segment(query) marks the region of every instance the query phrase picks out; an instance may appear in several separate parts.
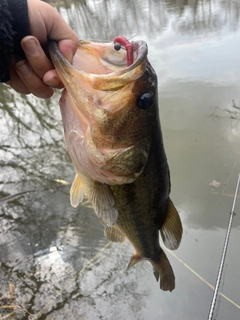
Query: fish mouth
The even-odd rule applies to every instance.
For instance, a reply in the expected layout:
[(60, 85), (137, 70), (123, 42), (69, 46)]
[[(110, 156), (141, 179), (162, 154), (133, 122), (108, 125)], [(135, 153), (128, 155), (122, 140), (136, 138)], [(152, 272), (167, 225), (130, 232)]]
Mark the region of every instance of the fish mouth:
[[(87, 56), (89, 53), (98, 54), (99, 59), (102, 63), (102, 65), (106, 67), (106, 69), (104, 73), (108, 74), (114, 72), (118, 75), (128, 72), (136, 68), (140, 64), (141, 64), (146, 57), (148, 52), (147, 46), (146, 42), (142, 41), (132, 42), (131, 44), (133, 51), (133, 61), (130, 66), (127, 66), (126, 49), (122, 46), (120, 46), (120, 50), (116, 49), (114, 42), (106, 43), (95, 42), (85, 41), (80, 41), (80, 45), (81, 49), (85, 50)], [(88, 60), (86, 56), (85, 61)], [(84, 65), (82, 70), (84, 71)], [(103, 73), (100, 69), (100, 73)]]
[(115, 90), (137, 80), (143, 74), (147, 58), (148, 49), (145, 41), (136, 41), (131, 43), (133, 51), (133, 63), (129, 66), (127, 66), (126, 50), (123, 46), (118, 52), (114, 46), (114, 42), (108, 42), (104, 43), (100, 42), (94, 42), (82, 40), (79, 41), (79, 47), (76, 54), (73, 59), (73, 64), (69, 63), (59, 50), (57, 42), (50, 40), (49, 43), (49, 53), (53, 63), (65, 87), (71, 84), (72, 87), (72, 78), (69, 77), (73, 72), (78, 74), (78, 77), (90, 84), (93, 89), (106, 91), (111, 90)]

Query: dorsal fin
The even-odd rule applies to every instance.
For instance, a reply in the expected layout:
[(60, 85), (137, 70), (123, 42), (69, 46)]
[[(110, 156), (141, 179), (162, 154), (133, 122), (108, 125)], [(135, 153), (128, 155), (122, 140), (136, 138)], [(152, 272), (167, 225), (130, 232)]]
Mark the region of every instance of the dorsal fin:
[(182, 226), (180, 218), (178, 212), (169, 197), (168, 203), (167, 214), (164, 223), (161, 228), (160, 231), (164, 244), (166, 247), (172, 250), (177, 249), (181, 241), (182, 235), (183, 229), (182, 231)]

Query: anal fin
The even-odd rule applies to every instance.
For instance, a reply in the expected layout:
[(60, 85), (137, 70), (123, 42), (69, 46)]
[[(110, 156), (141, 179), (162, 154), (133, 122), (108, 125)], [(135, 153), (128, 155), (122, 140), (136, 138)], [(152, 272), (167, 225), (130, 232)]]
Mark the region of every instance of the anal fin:
[(167, 215), (163, 224), (160, 230), (161, 236), (166, 247), (172, 250), (177, 249), (181, 241), (182, 235), (183, 229), (182, 231), (182, 226), (180, 218), (178, 212), (169, 197), (168, 203), (167, 214)]
[(142, 260), (144, 259), (139, 255), (138, 255), (136, 251), (135, 251), (132, 256), (128, 265), (127, 270), (133, 266), (137, 263), (141, 261)]
[(105, 227), (104, 231), (104, 235), (111, 241), (116, 242), (124, 242), (126, 237), (125, 236), (122, 232), (115, 227), (114, 226), (112, 227)]

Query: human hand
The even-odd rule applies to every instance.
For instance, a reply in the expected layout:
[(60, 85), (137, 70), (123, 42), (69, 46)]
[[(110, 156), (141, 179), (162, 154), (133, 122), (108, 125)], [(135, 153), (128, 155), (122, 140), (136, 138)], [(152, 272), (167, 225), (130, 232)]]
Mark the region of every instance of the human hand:
[(38, 97), (48, 99), (54, 94), (52, 87), (59, 88), (63, 87), (63, 86), (50, 60), (49, 60), (42, 47), (44, 47), (47, 43), (48, 39), (53, 39), (59, 41), (59, 51), (71, 62), (79, 43), (78, 37), (62, 18), (55, 9), (46, 3), (38, 0), (28, 0), (28, 9), (30, 29), (32, 36), (28, 36), (22, 39), (21, 44), (27, 59), (16, 62), (13, 59), (9, 71), (11, 80), (7, 83), (19, 93), (27, 94), (31, 93)]

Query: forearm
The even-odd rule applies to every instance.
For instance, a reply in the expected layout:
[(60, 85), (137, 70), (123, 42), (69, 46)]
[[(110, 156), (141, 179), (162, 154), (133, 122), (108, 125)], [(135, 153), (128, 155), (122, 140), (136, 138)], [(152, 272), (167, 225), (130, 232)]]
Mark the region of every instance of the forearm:
[(20, 43), (23, 37), (30, 34), (29, 20), (28, 15), (27, 0), (1, 0), (0, 9), (0, 22), (1, 20), (0, 29), (0, 82), (5, 82), (9, 80), (9, 76), (8, 72), (9, 66), (9, 62), (12, 55), (14, 55), (19, 58), (23, 58), (24, 56)]

